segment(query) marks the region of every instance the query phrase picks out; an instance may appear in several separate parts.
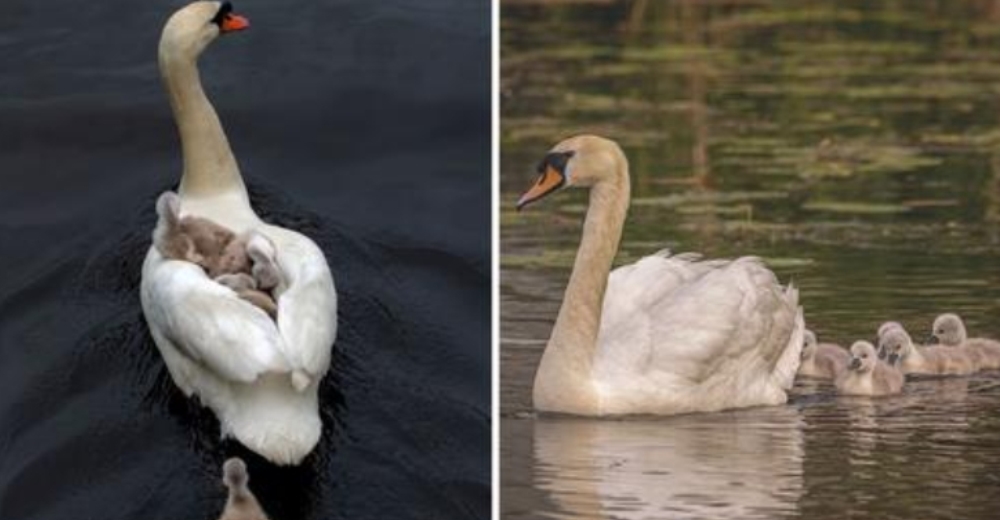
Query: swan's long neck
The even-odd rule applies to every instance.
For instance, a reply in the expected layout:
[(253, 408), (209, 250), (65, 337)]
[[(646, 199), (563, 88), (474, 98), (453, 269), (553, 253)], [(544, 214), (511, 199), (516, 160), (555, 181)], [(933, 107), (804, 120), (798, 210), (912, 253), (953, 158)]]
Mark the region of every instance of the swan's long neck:
[(236, 192), (246, 199), (246, 192), (239, 169), (220, 121), (202, 87), (197, 66), (197, 57), (171, 48), (167, 45), (160, 47), (159, 59), (161, 71), (180, 136), (183, 156), (183, 173), (180, 186), (181, 197), (201, 197)]
[(536, 377), (535, 386), (535, 407), (541, 410), (552, 409), (583, 413), (594, 412), (600, 405), (593, 386), (591, 373), (596, 352), (604, 298), (609, 273), (619, 245), (630, 196), (627, 164), (622, 160), (619, 165), (620, 170), (615, 176), (597, 183), (591, 189), (589, 206), (581, 242), (558, 316)]

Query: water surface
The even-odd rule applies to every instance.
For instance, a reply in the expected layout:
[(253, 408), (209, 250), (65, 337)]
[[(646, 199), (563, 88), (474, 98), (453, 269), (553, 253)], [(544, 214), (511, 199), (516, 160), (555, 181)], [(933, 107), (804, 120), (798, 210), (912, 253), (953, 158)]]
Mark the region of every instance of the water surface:
[(973, 335), (1000, 336), (1000, 242), (1000, 9), (992, 2), (847, 2), (792, 1), (640, 2), (508, 2), (502, 7), (501, 312), (502, 513), (505, 518), (994, 518), (1000, 499), (1000, 381), (995, 374), (908, 382), (903, 396), (875, 400), (838, 398), (830, 384), (798, 382), (787, 406), (687, 416), (606, 421), (534, 415), (529, 404), (532, 379), (560, 303), (578, 241), (587, 195), (576, 191), (557, 194), (517, 214), (512, 201), (533, 181), (534, 165), (554, 142), (573, 133), (594, 132), (618, 139), (631, 159), (633, 200), (617, 265), (667, 247), (721, 257), (761, 255), (780, 277), (799, 286), (808, 324), (823, 340), (844, 343), (871, 336), (880, 321), (898, 319), (921, 339), (937, 312), (960, 312)]

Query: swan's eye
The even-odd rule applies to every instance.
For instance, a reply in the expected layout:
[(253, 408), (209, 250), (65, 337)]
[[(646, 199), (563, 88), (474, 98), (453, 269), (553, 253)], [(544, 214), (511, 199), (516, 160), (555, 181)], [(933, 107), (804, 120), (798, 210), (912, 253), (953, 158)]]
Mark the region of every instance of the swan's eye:
[(230, 2), (227, 1), (222, 3), (216, 15), (212, 18), (211, 22), (221, 27), (223, 22), (231, 15), (233, 8)]
[(550, 167), (564, 176), (566, 167), (570, 158), (576, 153), (572, 151), (568, 151), (566, 152), (553, 152), (549, 153), (542, 159), (537, 168), (538, 173), (543, 173)]

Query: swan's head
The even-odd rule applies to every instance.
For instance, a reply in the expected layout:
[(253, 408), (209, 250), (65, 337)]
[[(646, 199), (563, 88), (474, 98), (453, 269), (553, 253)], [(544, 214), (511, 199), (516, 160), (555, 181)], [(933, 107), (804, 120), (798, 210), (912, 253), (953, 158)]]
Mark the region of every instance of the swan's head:
[(864, 341), (857, 341), (850, 347), (850, 352), (852, 357), (848, 366), (849, 369), (864, 373), (872, 371), (876, 365), (877, 359), (875, 348), (870, 342)]
[(947, 313), (937, 317), (933, 323), (932, 330), (931, 342), (935, 343), (939, 343), (950, 346), (955, 346), (964, 342), (967, 338), (967, 333), (963, 322), (958, 315), (951, 313)]
[(803, 347), (801, 351), (801, 360), (811, 359), (814, 355), (817, 344), (817, 339), (815, 335), (812, 331), (808, 329), (804, 331), (803, 342)]
[(895, 366), (897, 362), (906, 358), (911, 352), (913, 348), (912, 340), (906, 331), (901, 326), (890, 330), (881, 338), (879, 346), (880, 350), (884, 350), (888, 358), (888, 363)]
[(887, 332), (891, 330), (899, 328), (899, 329), (903, 328), (899, 322), (895, 321), (885, 321), (878, 328), (876, 337), (874, 343), (875, 344), (879, 345), (878, 353), (879, 359), (885, 359), (888, 353), (881, 347), (883, 338)]
[(519, 209), (563, 187), (589, 187), (604, 181), (613, 181), (627, 172), (627, 159), (618, 144), (611, 140), (593, 135), (579, 135), (564, 140), (551, 149), (541, 161), (537, 167), (538, 176), (536, 181), (528, 191), (523, 194), (516, 204)]
[(221, 34), (243, 30), (250, 26), (246, 18), (234, 13), (231, 2), (207, 1), (197, 1), (187, 5), (174, 13), (167, 22), (161, 35), (160, 46), (161, 56), (181, 55), (188, 57), (196, 57), (216, 38)]

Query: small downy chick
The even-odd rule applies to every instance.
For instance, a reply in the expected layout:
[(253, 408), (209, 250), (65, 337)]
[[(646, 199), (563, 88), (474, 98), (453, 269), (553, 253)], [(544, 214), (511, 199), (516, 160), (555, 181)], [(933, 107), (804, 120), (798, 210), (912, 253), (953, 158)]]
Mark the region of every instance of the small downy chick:
[(898, 328), (887, 332), (879, 346), (888, 353), (888, 361), (890, 365), (898, 365), (903, 374), (945, 375), (966, 375), (975, 372), (974, 364), (968, 353), (960, 349), (938, 346), (916, 347), (909, 335), (904, 329)]
[(797, 374), (801, 376), (829, 379), (835, 379), (848, 365), (850, 356), (846, 350), (837, 345), (828, 343), (818, 344), (815, 334), (809, 330), (805, 330), (801, 362)]
[(968, 338), (964, 323), (958, 315), (953, 313), (946, 313), (938, 316), (934, 321), (932, 328), (931, 342), (960, 349), (966, 352), (972, 361), (976, 370), (993, 370), (1000, 369), (1000, 342), (987, 338)]
[(890, 331), (896, 329), (903, 329), (902, 324), (896, 321), (885, 321), (878, 327), (875, 340), (873, 344), (878, 346), (877, 350), (879, 358), (884, 360), (888, 358), (888, 354), (881, 346), (885, 335)]
[(261, 234), (253, 231), (239, 235), (209, 219), (191, 216), (180, 218), (180, 198), (173, 192), (167, 191), (159, 197), (156, 207), (159, 219), (153, 235), (153, 241), (159, 251), (165, 258), (189, 261), (202, 267), (213, 280), (232, 289), (238, 296), (268, 313), (272, 318), (276, 318), (277, 304), (269, 292), (282, 284), (282, 276), (275, 260), (276, 252), (272, 242)]
[(253, 494), (248, 487), (249, 478), (245, 464), (240, 458), (230, 458), (223, 464), (223, 482), (228, 489), (228, 496), (224, 510), (218, 520), (268, 520), (268, 517)]
[(836, 385), (839, 393), (846, 395), (882, 396), (901, 393), (904, 382), (904, 377), (902, 373), (893, 367), (879, 360), (874, 346), (866, 341), (858, 341), (851, 345), (851, 360), (846, 370), (836, 379)]

